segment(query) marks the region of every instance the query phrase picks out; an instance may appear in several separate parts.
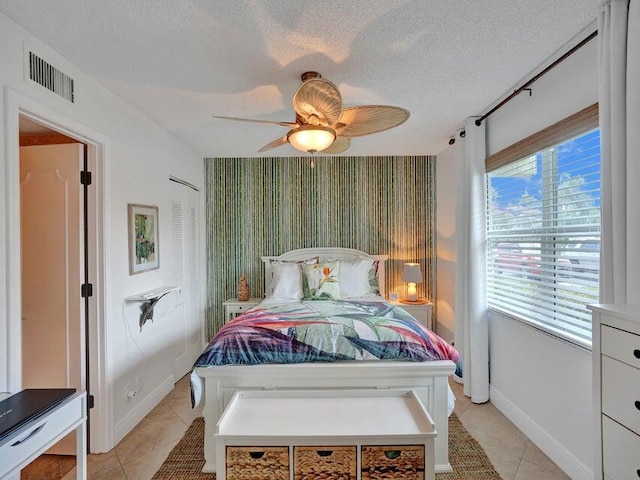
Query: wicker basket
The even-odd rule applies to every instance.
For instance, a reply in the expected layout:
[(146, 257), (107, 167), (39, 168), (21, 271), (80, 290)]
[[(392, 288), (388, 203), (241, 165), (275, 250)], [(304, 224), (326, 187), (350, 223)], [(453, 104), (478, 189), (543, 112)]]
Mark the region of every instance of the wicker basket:
[(357, 477), (357, 461), (356, 446), (296, 446), (294, 449), (294, 480), (355, 480)]
[(226, 452), (226, 480), (289, 480), (289, 447), (234, 447), (228, 446)]
[(362, 446), (361, 453), (361, 476), (362, 480), (379, 480), (383, 479), (406, 480), (424, 480), (425, 474), (424, 445), (412, 445), (406, 446), (394, 445), (392, 446)]

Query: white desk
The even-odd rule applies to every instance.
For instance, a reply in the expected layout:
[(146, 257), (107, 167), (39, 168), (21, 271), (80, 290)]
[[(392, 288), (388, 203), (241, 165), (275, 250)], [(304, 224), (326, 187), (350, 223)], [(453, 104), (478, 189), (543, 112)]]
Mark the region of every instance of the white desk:
[[(383, 448), (397, 452), (419, 451), (422, 464), (413, 474), (394, 478), (421, 478), (433, 480), (435, 457), (434, 451), (435, 427), (428, 413), (413, 391), (409, 390), (337, 390), (333, 391), (240, 391), (236, 393), (218, 422), (215, 435), (217, 479), (224, 480), (228, 466), (225, 460), (227, 453), (236, 451), (239, 446), (252, 447), (252, 450), (268, 450), (272, 446), (284, 451), (276, 454), (280, 455), (281, 477), (289, 479), (292, 468), (294, 475), (290, 478), (310, 477), (296, 470), (298, 466), (296, 459), (297, 451), (310, 446), (319, 449), (318, 454), (351, 446), (352, 458), (350, 463), (357, 472), (357, 478), (373, 478), (366, 472), (368, 468), (375, 469), (378, 465), (367, 465), (367, 456), (372, 449)], [(401, 464), (406, 460), (397, 459)]]
[(54, 408), (25, 425), (0, 441), (0, 480), (15, 478), (19, 478), (21, 469), (27, 465), (51, 447), (61, 439), (75, 429), (76, 433), (76, 480), (83, 480), (87, 479), (86, 458), (86, 392), (72, 394)]

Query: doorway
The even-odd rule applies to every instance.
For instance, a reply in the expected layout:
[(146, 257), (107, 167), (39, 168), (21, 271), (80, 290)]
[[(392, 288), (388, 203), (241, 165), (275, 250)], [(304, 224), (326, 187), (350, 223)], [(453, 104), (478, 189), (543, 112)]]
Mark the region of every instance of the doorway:
[[(85, 145), (74, 139), (51, 130), (21, 115), (19, 123), (20, 131), (20, 212), (22, 312), (21, 320), (22, 338), (22, 388), (73, 388), (79, 391), (87, 391), (86, 348), (86, 320), (80, 287), (84, 283), (82, 267), (85, 263), (84, 228), (85, 197), (80, 179), (84, 167)], [(75, 455), (75, 435), (69, 435), (48, 452), (66, 455)]]
[[(68, 342), (82, 345), (76, 352), (80, 352), (80, 369), (74, 370), (82, 388), (94, 397), (89, 401), (91, 424), (87, 435), (91, 453), (107, 452), (113, 445), (112, 406), (108, 399), (109, 370), (107, 363), (104, 320), (105, 314), (105, 279), (107, 275), (104, 220), (106, 216), (104, 200), (105, 155), (108, 138), (79, 123), (12, 90), (6, 90), (5, 95), (5, 140), (7, 173), (4, 183), (8, 216), (7, 227), (7, 314), (6, 318), (7, 350), (1, 354), (7, 367), (3, 379), (5, 390), (15, 392), (27, 387), (28, 375), (23, 368), (23, 334), (23, 271), (21, 248), (21, 219), (20, 130), (30, 121), (47, 130), (46, 134), (67, 136), (83, 149), (88, 171), (92, 173), (91, 185), (88, 191), (85, 210), (87, 239), (83, 246), (82, 238), (77, 241), (78, 253), (87, 253), (86, 259), (80, 256), (80, 284), (67, 290), (77, 293), (76, 299), (84, 291), (88, 295), (81, 299), (80, 318), (84, 331), (74, 331), (75, 339)], [(90, 278), (91, 288), (82, 283), (84, 276)], [(69, 379), (73, 376), (69, 369), (66, 374)], [(23, 387), (23, 372), (26, 381)]]

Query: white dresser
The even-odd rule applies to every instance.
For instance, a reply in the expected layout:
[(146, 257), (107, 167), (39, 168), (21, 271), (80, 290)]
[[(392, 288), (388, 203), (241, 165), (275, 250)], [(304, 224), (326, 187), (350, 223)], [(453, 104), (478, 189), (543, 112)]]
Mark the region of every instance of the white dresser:
[(593, 314), (593, 351), (595, 434), (594, 479), (601, 480), (619, 480), (640, 479), (640, 305), (595, 305), (590, 307)]

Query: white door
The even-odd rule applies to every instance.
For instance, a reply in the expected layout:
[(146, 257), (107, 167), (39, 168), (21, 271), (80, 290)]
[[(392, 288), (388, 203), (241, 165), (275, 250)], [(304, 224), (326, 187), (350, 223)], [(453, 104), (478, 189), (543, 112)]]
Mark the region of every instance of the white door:
[(199, 263), (199, 193), (187, 186), (171, 182), (171, 223), (171, 284), (182, 287), (180, 291), (176, 293), (177, 297), (174, 323), (173, 374), (177, 380), (191, 369), (196, 358), (202, 351), (203, 313), (200, 307), (201, 271)]
[[(83, 145), (77, 144), (20, 147), (21, 214), (22, 338), (22, 388), (75, 388), (80, 391), (84, 389), (84, 331), (80, 297), (82, 239), (81, 216), (82, 210), (80, 176), (83, 160)], [(72, 442), (59, 448), (56, 453), (75, 453)]]

